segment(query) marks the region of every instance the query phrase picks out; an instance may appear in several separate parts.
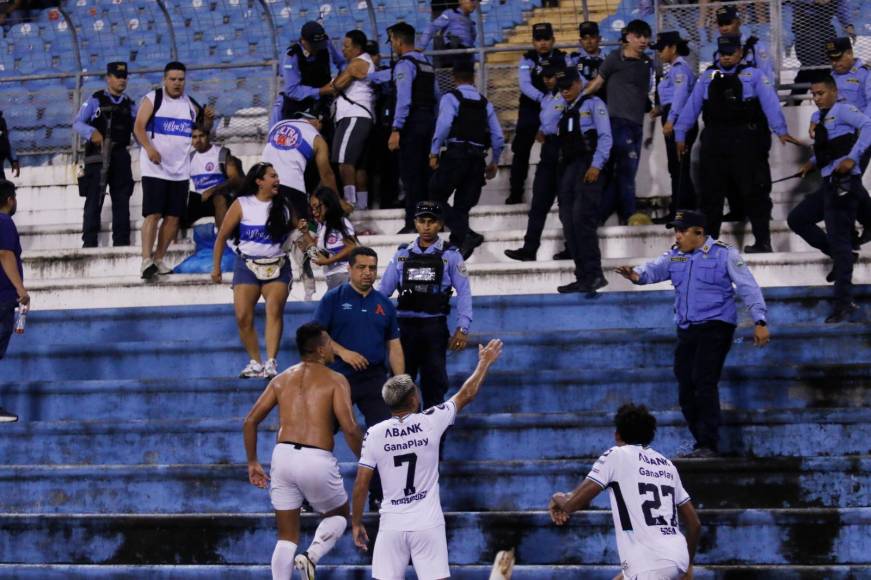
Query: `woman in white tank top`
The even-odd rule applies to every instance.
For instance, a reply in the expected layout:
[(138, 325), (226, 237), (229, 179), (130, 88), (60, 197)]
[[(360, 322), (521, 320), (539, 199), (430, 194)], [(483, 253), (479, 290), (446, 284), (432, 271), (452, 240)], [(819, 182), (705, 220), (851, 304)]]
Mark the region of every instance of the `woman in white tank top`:
[(347, 259), (350, 253), (358, 244), (353, 225), (345, 216), (338, 195), (329, 188), (321, 187), (311, 195), (310, 204), (312, 215), (317, 224), (316, 235), (312, 235), (309, 225), (305, 220), (300, 220), (298, 226), (310, 248), (316, 248), (316, 254), (312, 258), (313, 263), (323, 268), (328, 290), (349, 280), (349, 267)]
[[(289, 293), (292, 277), (291, 268), (284, 246), (293, 229), (292, 215), (278, 192), (279, 178), (272, 165), (261, 161), (250, 169), (237, 197), (227, 212), (215, 243), (212, 281), (220, 284), (222, 248), (231, 239), (235, 239), (234, 249), (237, 254), (232, 283), (237, 323), (241, 341), (251, 360), (239, 375), (243, 378), (271, 378), (278, 373), (276, 358), (279, 350), (283, 326), (283, 312)], [(268, 357), (265, 364), (261, 363), (259, 344), (253, 321), (255, 307), (262, 294), (266, 303), (266, 324), (265, 339)]]

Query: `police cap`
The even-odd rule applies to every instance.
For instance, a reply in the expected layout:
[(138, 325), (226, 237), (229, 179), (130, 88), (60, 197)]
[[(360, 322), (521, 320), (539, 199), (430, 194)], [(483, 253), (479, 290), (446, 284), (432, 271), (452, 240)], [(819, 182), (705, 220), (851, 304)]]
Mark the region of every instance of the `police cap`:
[(443, 221), (443, 209), (441, 203), (434, 201), (421, 201), (417, 203), (414, 216), (415, 218), (429, 216), (440, 221)]
[(128, 72), (127, 63), (122, 61), (115, 61), (107, 64), (107, 75), (111, 75), (117, 78), (128, 78)]
[(686, 43), (686, 41), (680, 37), (680, 33), (677, 31), (667, 31), (658, 33), (656, 42), (650, 45), (651, 49), (658, 51), (668, 46), (674, 46)]
[(674, 228), (679, 230), (683, 230), (692, 227), (706, 227), (706, 217), (701, 211), (680, 209), (676, 211), (674, 219), (666, 224), (666, 228)]
[(585, 21), (580, 23), (578, 28), (580, 37), (591, 36), (599, 36), (600, 32), (599, 30), (599, 26), (596, 22), (592, 21)]
[(839, 58), (847, 51), (852, 49), (852, 44), (849, 37), (840, 37), (826, 42), (825, 49), (827, 54), (830, 59), (835, 60)]
[(566, 68), (563, 63), (552, 63), (546, 65), (542, 67), (541, 74), (542, 77), (554, 77)]
[(543, 22), (541, 23), (537, 23), (533, 25), (532, 30), (533, 40), (549, 40), (554, 38), (553, 29), (551, 23), (547, 22)]
[(302, 26), (301, 33), (301, 37), (307, 41), (311, 46), (313, 51), (319, 51), (325, 49), (328, 38), (326, 33), (322, 25), (315, 21), (308, 21)]
[(739, 18), (737, 8), (733, 5), (726, 5), (718, 8), (716, 12), (716, 16), (717, 24), (720, 26), (728, 25)]
[(722, 54), (731, 55), (741, 48), (741, 40), (740, 36), (734, 35), (720, 36), (717, 41), (717, 51)]
[(580, 80), (580, 76), (578, 70), (574, 67), (567, 67), (556, 72), (557, 86), (560, 90), (564, 90), (570, 88), (574, 82)]
[(458, 59), (453, 63), (452, 67), (452, 71), (454, 74), (465, 75), (474, 75), (475, 69), (473, 60), (467, 59)]

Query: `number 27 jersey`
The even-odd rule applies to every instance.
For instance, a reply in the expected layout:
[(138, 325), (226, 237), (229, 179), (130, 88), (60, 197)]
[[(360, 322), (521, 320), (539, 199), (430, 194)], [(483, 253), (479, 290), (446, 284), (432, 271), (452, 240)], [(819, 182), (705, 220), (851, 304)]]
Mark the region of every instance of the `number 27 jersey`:
[(686, 541), (678, 526), (678, 507), (691, 500), (682, 485), (678, 472), (672, 462), (651, 448), (638, 445), (613, 446), (596, 461), (587, 478), (610, 492), (611, 506), (621, 564), (625, 576), (631, 578), (643, 572), (662, 568), (674, 563), (685, 572), (689, 566), (689, 556)]
[(449, 401), (422, 412), (410, 414), (403, 417), (392, 417), (373, 426), (367, 431), (359, 462), (360, 466), (379, 470), (384, 496), (380, 511), (380, 529), (399, 531), (418, 531), (444, 525), (444, 518), (440, 502), (439, 487), (439, 448), (442, 435), (455, 420), (456, 408), (453, 401)]

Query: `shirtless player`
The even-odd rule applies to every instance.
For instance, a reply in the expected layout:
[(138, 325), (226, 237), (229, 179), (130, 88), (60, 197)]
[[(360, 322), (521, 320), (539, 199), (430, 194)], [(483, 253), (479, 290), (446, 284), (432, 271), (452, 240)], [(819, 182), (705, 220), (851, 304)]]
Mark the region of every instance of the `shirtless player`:
[[(344, 376), (326, 367), (335, 360), (331, 341), (324, 328), (315, 323), (308, 323), (297, 328), (296, 341), (302, 361), (280, 374), (271, 381), (246, 418), (243, 429), (249, 480), (255, 486), (265, 489), (270, 481), (257, 458), (257, 429), (260, 422), (278, 405), (280, 420), (277, 442), (272, 455), (270, 496), (276, 515), (278, 539), (271, 561), (273, 580), (290, 580), (293, 566), (308, 580), (314, 579), (316, 563), (331, 549), (344, 532), (350, 518), (348, 499), (339, 470), (338, 462), (332, 453), (334, 445), (334, 426), (337, 421), (350, 449), (359, 457), (363, 441), (353, 413), (349, 385)], [(304, 499), (316, 510), (324, 516), (307, 551), (294, 557), (300, 537), (300, 509)]]

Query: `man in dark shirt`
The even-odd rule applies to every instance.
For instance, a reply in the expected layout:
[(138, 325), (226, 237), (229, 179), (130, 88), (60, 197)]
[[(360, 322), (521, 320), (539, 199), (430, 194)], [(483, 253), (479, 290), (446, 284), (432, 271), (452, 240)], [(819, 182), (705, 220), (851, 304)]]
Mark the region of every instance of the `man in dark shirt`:
[[(373, 287), (377, 273), (377, 254), (370, 247), (357, 246), (349, 255), (350, 280), (327, 292), (319, 303), (314, 319), (325, 328), (332, 339), (333, 349), (338, 358), (332, 369), (344, 374), (350, 383), (352, 401), (364, 416), (368, 428), (390, 417), (391, 413), (382, 398), (381, 390), (387, 379), (387, 363), (394, 375), (405, 374), (404, 357), (400, 341), (396, 309), (392, 302)], [(370, 505), (374, 510), (382, 496), (380, 479), (375, 476), (370, 492)]]
[(638, 168), (643, 137), (643, 123), (645, 112), (651, 108), (649, 96), (652, 87), (653, 61), (646, 53), (652, 29), (643, 20), (632, 20), (625, 29), (622, 48), (612, 51), (605, 59), (598, 71), (598, 75), (584, 90), (584, 94), (594, 94), (604, 86), (612, 130), (613, 142), (610, 159), (611, 172), (603, 195), (601, 217), (603, 222), (616, 210), (623, 225), (635, 212), (635, 178)]
[[(0, 360), (4, 357), (14, 328), (15, 310), (16, 306), (29, 306), (30, 300), (29, 294), (23, 284), (23, 271), (21, 257), (22, 252), (18, 233), (12, 218), (17, 208), (15, 185), (8, 180), (0, 180)], [(0, 423), (17, 421), (18, 417), (0, 407)]]

